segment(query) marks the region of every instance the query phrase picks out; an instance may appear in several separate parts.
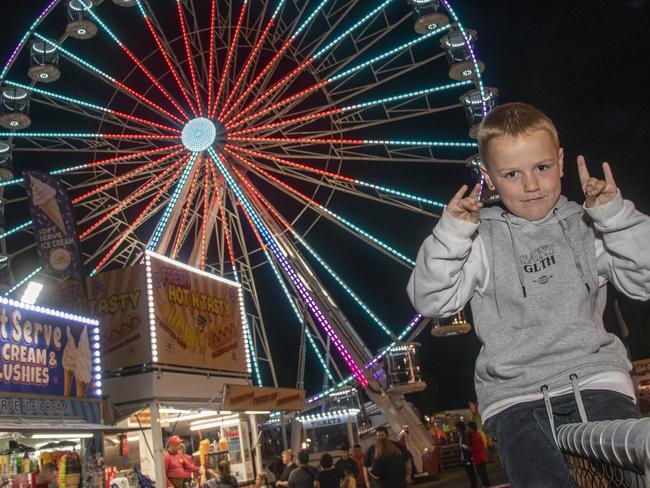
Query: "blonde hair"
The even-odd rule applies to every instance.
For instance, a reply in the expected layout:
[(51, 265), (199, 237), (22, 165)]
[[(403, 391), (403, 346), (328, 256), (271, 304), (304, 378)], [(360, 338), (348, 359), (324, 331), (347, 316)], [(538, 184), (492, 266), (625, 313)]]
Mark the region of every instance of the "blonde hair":
[(556, 127), (548, 116), (538, 109), (531, 105), (517, 102), (500, 105), (491, 110), (479, 126), (478, 139), (480, 156), (484, 163), (488, 163), (487, 155), (490, 143), (495, 139), (508, 135), (514, 137), (538, 131), (546, 131), (552, 138), (557, 149), (559, 146), (559, 139)]

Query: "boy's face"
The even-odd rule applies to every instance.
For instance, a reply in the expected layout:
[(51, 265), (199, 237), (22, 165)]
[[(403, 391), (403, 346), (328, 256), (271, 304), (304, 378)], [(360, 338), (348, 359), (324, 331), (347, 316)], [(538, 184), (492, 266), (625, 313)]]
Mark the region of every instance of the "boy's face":
[(517, 136), (506, 135), (493, 140), (488, 147), (487, 158), (489, 162), (480, 168), (486, 178), (497, 190), (505, 206), (512, 214), (531, 221), (541, 219), (554, 207), (561, 193), (561, 178), (563, 174), (563, 148), (557, 148), (551, 135), (547, 131), (540, 130)]

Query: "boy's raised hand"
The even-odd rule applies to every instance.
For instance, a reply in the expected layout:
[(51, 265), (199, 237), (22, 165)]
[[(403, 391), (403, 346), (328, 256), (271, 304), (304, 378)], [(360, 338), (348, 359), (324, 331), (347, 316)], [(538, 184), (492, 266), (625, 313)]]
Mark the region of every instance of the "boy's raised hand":
[(452, 198), (446, 208), (447, 212), (454, 217), (474, 223), (479, 223), (479, 209), (483, 206), (482, 202), (478, 201), (478, 197), (480, 192), (480, 184), (476, 184), (469, 195), (467, 197), (463, 197), (468, 188), (468, 185), (463, 185)]
[(586, 166), (585, 158), (580, 154), (577, 159), (578, 171), (582, 189), (585, 195), (585, 207), (590, 208), (606, 204), (613, 200), (617, 193), (617, 187), (609, 164), (605, 161), (602, 165), (605, 180), (600, 180), (594, 177), (590, 176), (589, 172)]

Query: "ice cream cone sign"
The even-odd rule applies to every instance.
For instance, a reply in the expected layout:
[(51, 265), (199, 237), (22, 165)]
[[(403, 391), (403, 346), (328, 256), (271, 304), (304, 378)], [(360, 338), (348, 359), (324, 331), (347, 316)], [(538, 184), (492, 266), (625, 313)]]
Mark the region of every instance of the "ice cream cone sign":
[(67, 235), (66, 227), (63, 216), (60, 210), (59, 205), (56, 199), (56, 189), (33, 176), (30, 176), (30, 183), (32, 191), (32, 199), (33, 205), (41, 209), (46, 216), (59, 228), (64, 235)]
[(62, 362), (64, 373), (64, 396), (71, 396), (74, 372), (77, 362), (78, 350), (70, 328), (68, 325), (66, 328), (67, 339), (67, 343), (63, 351)]
[(81, 334), (77, 350), (77, 360), (74, 373), (76, 380), (76, 397), (85, 397), (87, 388), (91, 382), (92, 376), (92, 355), (88, 335), (88, 331), (87, 327), (84, 327)]

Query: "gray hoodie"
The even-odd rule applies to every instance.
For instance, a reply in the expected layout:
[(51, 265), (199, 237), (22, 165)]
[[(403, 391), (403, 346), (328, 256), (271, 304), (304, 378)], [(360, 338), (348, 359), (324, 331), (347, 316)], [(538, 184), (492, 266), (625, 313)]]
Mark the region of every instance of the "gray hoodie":
[(606, 284), (609, 280), (621, 291), (632, 298), (647, 301), (650, 297), (650, 218), (635, 210), (631, 202), (623, 200), (619, 193), (612, 202), (598, 207), (586, 209), (561, 197), (552, 211), (540, 220), (530, 221), (517, 217), (498, 207), (483, 208), (480, 213), (480, 224), (459, 220), (444, 212), (439, 222), (421, 247), (407, 289), (411, 301), (419, 312), (430, 317), (448, 317), (461, 310), (470, 299), (477, 334), (482, 344), (475, 368), (475, 386), (481, 412), (496, 401), (537, 393), (544, 384), (551, 390), (567, 385), (572, 372), (583, 378), (603, 372), (627, 372), (631, 367), (622, 344), (615, 336), (606, 332), (601, 318), (606, 301)]

